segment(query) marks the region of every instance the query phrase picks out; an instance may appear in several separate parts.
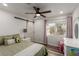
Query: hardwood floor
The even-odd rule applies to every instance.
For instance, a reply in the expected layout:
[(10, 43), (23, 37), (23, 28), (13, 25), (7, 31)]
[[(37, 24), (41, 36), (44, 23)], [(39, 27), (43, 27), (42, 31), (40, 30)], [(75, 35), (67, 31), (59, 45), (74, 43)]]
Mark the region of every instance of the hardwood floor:
[(53, 51), (48, 49), (48, 56), (62, 56), (64, 55), (58, 52)]

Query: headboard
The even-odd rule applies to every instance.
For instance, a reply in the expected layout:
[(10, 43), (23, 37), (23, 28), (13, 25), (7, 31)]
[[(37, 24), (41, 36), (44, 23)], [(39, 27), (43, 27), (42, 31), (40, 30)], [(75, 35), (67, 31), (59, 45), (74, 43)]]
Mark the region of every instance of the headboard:
[(3, 45), (4, 44), (4, 40), (2, 39), (6, 38), (9, 38), (10, 39), (14, 37), (18, 37), (21, 41), (21, 38), (19, 34), (14, 34), (10, 35), (0, 36), (0, 45)]

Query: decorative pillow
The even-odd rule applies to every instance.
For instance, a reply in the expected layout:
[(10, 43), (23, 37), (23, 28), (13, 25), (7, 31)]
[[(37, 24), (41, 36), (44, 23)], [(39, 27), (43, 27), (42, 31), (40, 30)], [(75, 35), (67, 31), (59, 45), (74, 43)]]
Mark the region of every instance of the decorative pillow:
[(4, 39), (4, 44), (6, 45), (10, 45), (15, 43), (15, 39)]
[(20, 34), (17, 34), (15, 35), (11, 38), (15, 39), (16, 44), (17, 43), (20, 43), (22, 41), (19, 35)]
[(16, 36), (15, 41), (16, 43), (20, 43), (22, 41), (17, 37)]

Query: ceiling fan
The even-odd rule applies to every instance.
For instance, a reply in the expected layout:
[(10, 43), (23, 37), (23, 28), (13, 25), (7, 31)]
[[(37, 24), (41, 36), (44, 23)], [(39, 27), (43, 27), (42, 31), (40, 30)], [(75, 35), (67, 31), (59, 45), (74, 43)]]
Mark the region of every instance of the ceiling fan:
[(46, 16), (42, 14), (49, 13), (51, 13), (51, 10), (40, 12), (40, 8), (34, 6), (33, 9), (34, 7), (35, 13), (24, 13), (27, 14), (35, 14), (34, 18), (36, 18), (38, 16), (42, 16), (42, 17), (46, 18)]

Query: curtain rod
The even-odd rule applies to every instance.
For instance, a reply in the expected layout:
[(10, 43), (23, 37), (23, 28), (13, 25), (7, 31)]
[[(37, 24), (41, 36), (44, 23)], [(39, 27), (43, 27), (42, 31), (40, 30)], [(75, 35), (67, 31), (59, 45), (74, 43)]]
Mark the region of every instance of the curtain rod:
[(27, 20), (19, 17), (14, 17), (14, 18), (25, 21), (33, 22), (34, 24), (34, 21)]

